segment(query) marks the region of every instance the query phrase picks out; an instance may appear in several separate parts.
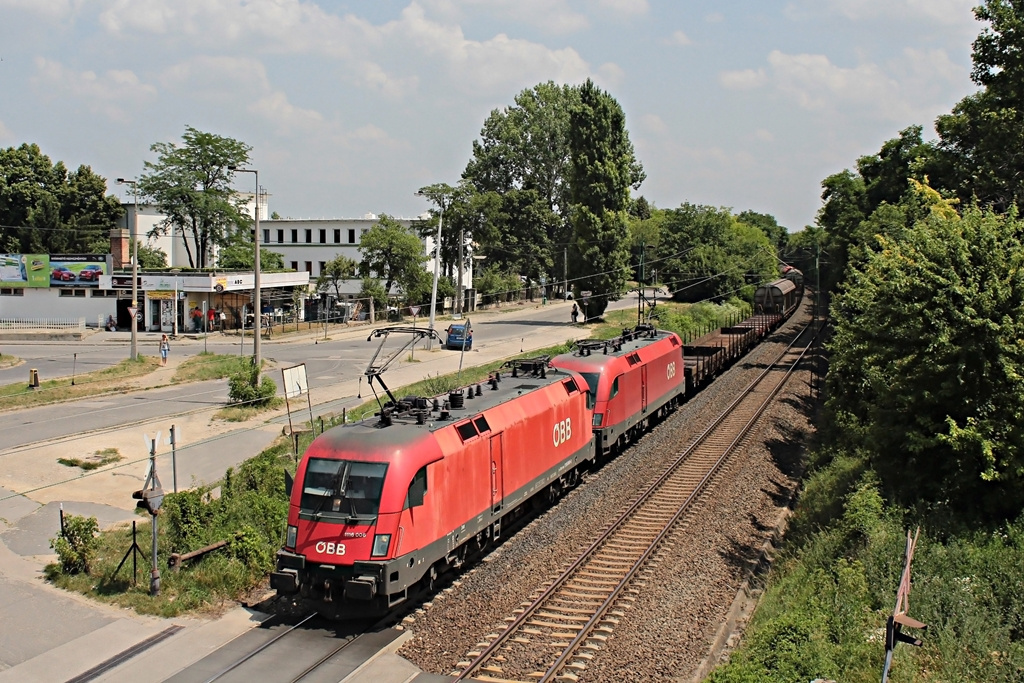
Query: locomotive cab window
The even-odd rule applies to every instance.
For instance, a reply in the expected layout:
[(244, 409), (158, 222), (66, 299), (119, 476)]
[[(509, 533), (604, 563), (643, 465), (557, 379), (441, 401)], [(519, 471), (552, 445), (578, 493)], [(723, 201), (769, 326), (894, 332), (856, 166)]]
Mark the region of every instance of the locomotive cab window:
[(362, 521), (375, 518), (378, 512), (387, 464), (318, 458), (311, 458), (307, 465), (300, 503), (300, 515), (316, 518), (331, 519), (338, 521)]
[(611, 398), (616, 396), (619, 391), (619, 381), (620, 377), (616, 377), (612, 384), (609, 397)]
[(426, 465), (415, 474), (409, 487), (405, 503), (405, 509), (421, 506), (424, 504), (424, 497), (427, 490), (427, 472)]
[(595, 407), (600, 376), (598, 373), (582, 373), (583, 377), (588, 385), (587, 398), (587, 408), (592, 409)]

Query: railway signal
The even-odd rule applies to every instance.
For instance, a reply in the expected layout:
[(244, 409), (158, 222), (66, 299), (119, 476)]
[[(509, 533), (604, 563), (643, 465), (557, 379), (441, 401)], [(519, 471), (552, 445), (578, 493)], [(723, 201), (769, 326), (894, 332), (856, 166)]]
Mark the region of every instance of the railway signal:
[(154, 596), (159, 595), (160, 587), (160, 573), (157, 565), (158, 539), (157, 516), (164, 497), (164, 493), (156, 469), (156, 446), (159, 439), (159, 433), (157, 438), (150, 440), (150, 460), (148, 473), (142, 489), (133, 492), (132, 498), (138, 500), (137, 507), (146, 510), (151, 516), (152, 540), (152, 566), (151, 571), (150, 594)]

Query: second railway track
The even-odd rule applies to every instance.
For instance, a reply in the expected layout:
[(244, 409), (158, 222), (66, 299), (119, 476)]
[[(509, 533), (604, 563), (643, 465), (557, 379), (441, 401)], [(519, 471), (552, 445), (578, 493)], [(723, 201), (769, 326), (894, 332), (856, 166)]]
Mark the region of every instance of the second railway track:
[(509, 623), (502, 633), (492, 633), (458, 666), (458, 680), (473, 678), (494, 681), (548, 681), (563, 677), (569, 681), (583, 671), (613, 631), (627, 604), (634, 599), (633, 581), (704, 494), (804, 356), (807, 347), (798, 344), (811, 333), (808, 327), (766, 368), (716, 420), (687, 447), (655, 482), (636, 499), (573, 563), (515, 615), (506, 619)]

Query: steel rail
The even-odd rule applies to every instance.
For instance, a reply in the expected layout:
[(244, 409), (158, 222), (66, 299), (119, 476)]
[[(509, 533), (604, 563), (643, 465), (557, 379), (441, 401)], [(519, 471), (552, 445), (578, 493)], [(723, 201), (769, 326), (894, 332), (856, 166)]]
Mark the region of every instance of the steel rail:
[(279, 634), (227, 667), (206, 680), (205, 683), (212, 683), (233, 671), (253, 657), (269, 648), (269, 647), (311, 620), (318, 615), (314, 613), (309, 615), (283, 632)]
[[(529, 620), (533, 618), (544, 604), (572, 578), (580, 568), (593, 558), (612, 536), (621, 530), (635, 515), (678, 471), (680, 467), (733, 413), (778, 365), (810, 328), (806, 326), (778, 357), (749, 384), (725, 409), (676, 459), (617, 519), (496, 638), (470, 662), (455, 680), (466, 680), (476, 671)], [(704, 493), (709, 483), (735, 449), (746, 436), (805, 355), (806, 348), (792, 363), (783, 377), (741, 429), (739, 434), (715, 461), (656, 537), (600, 606), (568, 646), (539, 680), (548, 681), (554, 676), (607, 612), (623, 589), (643, 566), (682, 516), (688, 512), (694, 501)]]

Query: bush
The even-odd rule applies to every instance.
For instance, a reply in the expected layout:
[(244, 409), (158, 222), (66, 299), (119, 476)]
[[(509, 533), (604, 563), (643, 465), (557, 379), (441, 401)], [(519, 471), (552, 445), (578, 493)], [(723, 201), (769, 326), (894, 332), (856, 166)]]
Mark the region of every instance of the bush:
[(269, 405), (276, 396), (277, 389), (273, 380), (266, 376), (260, 377), (260, 369), (251, 358), (245, 366), (229, 377), (229, 398), (232, 403), (261, 407)]
[(72, 515), (66, 515), (64, 519), (64, 532), (50, 540), (50, 547), (54, 549), (58, 556), (61, 571), (68, 574), (88, 573), (92, 562), (95, 558), (97, 546), (98, 524), (97, 518)]

